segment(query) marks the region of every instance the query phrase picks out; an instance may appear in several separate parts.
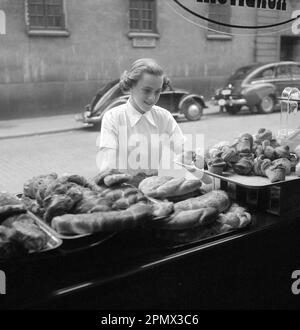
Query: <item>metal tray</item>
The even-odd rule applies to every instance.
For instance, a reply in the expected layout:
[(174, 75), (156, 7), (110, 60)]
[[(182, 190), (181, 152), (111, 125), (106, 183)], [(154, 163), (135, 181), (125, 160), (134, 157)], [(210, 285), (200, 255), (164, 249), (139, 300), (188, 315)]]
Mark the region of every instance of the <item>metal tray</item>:
[(117, 233), (118, 232), (109, 232), (111, 233), (103, 232), (97, 232), (99, 233), (95, 233), (84, 236), (74, 239), (63, 239), (63, 244), (61, 248), (62, 251), (69, 253), (74, 253), (78, 252), (83, 251), (90, 248), (95, 247), (104, 243), (114, 237)]
[[(96, 233), (91, 233), (72, 235), (65, 235), (61, 234), (56, 231), (51, 227), (47, 224), (46, 225), (45, 221), (38, 216), (33, 213), (29, 211), (27, 212), (30, 213), (39, 224), (42, 228), (43, 226), (49, 230), (55, 235), (55, 236), (61, 240), (76, 240), (89, 237), (90, 236), (95, 234)], [(17, 198), (22, 199), (22, 193), (19, 193), (15, 195)], [(108, 235), (109, 236), (113, 233), (105, 233), (105, 239)]]
[(62, 248), (71, 249), (74, 253), (74, 251), (81, 250), (94, 246), (98, 245), (103, 243), (112, 237), (117, 233), (115, 232), (99, 232), (82, 234), (72, 235), (64, 235), (57, 232), (52, 228), (46, 224), (43, 220), (34, 215), (35, 219), (43, 226), (44, 226), (50, 230), (63, 244)]
[(241, 234), (249, 230), (253, 224), (251, 223), (247, 226), (242, 228), (232, 229), (222, 233), (215, 233), (212, 231), (210, 232), (208, 227), (203, 233), (200, 233), (197, 238), (197, 234), (192, 238), (190, 240), (186, 239), (185, 241), (181, 241), (180, 236), (176, 237), (175, 230), (173, 232), (174, 236), (170, 237), (169, 235), (165, 235), (168, 231), (168, 233), (172, 232), (172, 231), (160, 230), (152, 228), (152, 235), (156, 240), (161, 247), (168, 249), (175, 249), (183, 247), (192, 246), (194, 245), (210, 243), (218, 240), (227, 238), (234, 235)]
[(58, 233), (55, 231), (57, 236), (61, 239), (64, 240), (74, 240), (87, 237), (93, 235), (93, 233), (80, 234), (74, 235), (66, 235)]
[(68, 247), (78, 246), (78, 244), (88, 246), (102, 243), (109, 239), (117, 233), (113, 232), (96, 232), (92, 233), (68, 235), (59, 233), (52, 228), (48, 226), (45, 222), (37, 217), (35, 218), (38, 218), (39, 222), (42, 223), (48, 227), (64, 244), (63, 246), (66, 247), (66, 243)]
[(280, 185), (289, 183), (291, 181), (296, 180), (300, 180), (300, 177), (296, 176), (295, 174), (287, 175), (285, 181), (271, 182), (268, 178), (260, 176), (253, 175), (249, 176), (244, 176), (231, 172), (223, 172), (222, 175), (215, 174), (205, 170), (204, 172), (209, 175), (213, 177), (233, 183), (250, 188), (260, 188), (267, 187), (280, 184)]
[(232, 171), (225, 171), (220, 175), (211, 172), (207, 170), (201, 169), (193, 165), (188, 165), (177, 163), (177, 164), (181, 165), (191, 172), (195, 176), (201, 178), (206, 178), (202, 174), (206, 174), (212, 177), (216, 178), (240, 185), (251, 188), (261, 188), (280, 184), (284, 184), (294, 180), (300, 180), (300, 178), (293, 173), (287, 176), (285, 181), (272, 182), (266, 177), (259, 176), (255, 175), (245, 176), (237, 174)]
[(34, 215), (32, 212), (28, 211), (26, 212), (33, 218), (35, 222), (39, 227), (42, 231), (44, 231), (48, 238), (47, 245), (43, 250), (39, 251), (29, 251), (29, 253), (38, 253), (47, 251), (55, 249), (59, 247), (63, 242), (59, 237), (57, 233), (50, 227), (44, 222)]
[(51, 252), (51, 251), (55, 250), (62, 245), (63, 241), (59, 238), (56, 232), (32, 213), (29, 211), (27, 211), (27, 214), (33, 219), (35, 223), (40, 229), (42, 231), (46, 234), (47, 238), (47, 243), (45, 247), (41, 250), (37, 251), (33, 250), (30, 250), (26, 253), (23, 252), (18, 255), (18, 254), (2, 258), (0, 258), (0, 262), (6, 262), (10, 260), (25, 260), (30, 257), (33, 256), (37, 256), (47, 252)]

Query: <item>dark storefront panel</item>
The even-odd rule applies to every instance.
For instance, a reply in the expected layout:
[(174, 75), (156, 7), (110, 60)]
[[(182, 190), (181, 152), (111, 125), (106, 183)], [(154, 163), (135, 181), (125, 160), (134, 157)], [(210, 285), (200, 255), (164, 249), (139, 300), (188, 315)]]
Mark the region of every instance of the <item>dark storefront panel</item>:
[(100, 245), (87, 248), (83, 246), (81, 250), (66, 249), (64, 245), (54, 253), (27, 260), (2, 264), (1, 269), (5, 270), (7, 275), (7, 294), (4, 301), (3, 308), (48, 309), (115, 309), (119, 310), (180, 309), (271, 309), (283, 308), (296, 309), (299, 305), (298, 298), (291, 293), (291, 273), (300, 266), (300, 223), (298, 219), (290, 220), (268, 215), (255, 216), (254, 223), (249, 229), (227, 235), (217, 240), (211, 239), (174, 248), (169, 244), (153, 239), (152, 235), (139, 230), (121, 233)]

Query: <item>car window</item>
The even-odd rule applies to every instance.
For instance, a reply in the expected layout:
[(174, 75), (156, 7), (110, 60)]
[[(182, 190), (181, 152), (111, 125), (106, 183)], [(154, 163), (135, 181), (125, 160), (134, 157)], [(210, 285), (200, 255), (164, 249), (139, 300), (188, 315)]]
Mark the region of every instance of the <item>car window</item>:
[(252, 69), (253, 71), (253, 66), (244, 66), (246, 67), (242, 67), (235, 71), (235, 72), (232, 76), (231, 75), (229, 79), (230, 81), (233, 80), (240, 80), (244, 78)]
[(274, 67), (269, 67), (260, 71), (255, 75), (252, 77), (251, 81), (262, 80), (269, 79), (274, 77), (275, 69)]
[(291, 68), (291, 72), (294, 78), (298, 78), (299, 80), (300, 76), (300, 65), (292, 65)]
[(98, 101), (95, 105), (93, 109), (98, 110), (100, 106), (103, 107), (107, 106), (107, 104), (111, 103), (114, 99), (124, 94), (121, 89), (119, 85), (119, 83), (117, 83), (106, 92)]
[(291, 65), (279, 65), (277, 68), (277, 72), (276, 77), (279, 78), (291, 78), (292, 72), (291, 74), (292, 70)]
[(90, 105), (92, 109), (96, 105), (101, 98), (102, 97), (115, 85), (118, 83), (119, 83), (119, 79), (116, 79), (108, 83), (101, 88), (93, 99)]

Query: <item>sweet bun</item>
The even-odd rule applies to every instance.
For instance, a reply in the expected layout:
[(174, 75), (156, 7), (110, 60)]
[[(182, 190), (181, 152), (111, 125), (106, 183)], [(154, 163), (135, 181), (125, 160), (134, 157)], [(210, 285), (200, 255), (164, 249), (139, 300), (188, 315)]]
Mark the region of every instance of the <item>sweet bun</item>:
[(299, 159), (300, 157), (300, 144), (295, 147), (294, 152), (297, 156)]
[(251, 173), (253, 166), (253, 161), (246, 157), (242, 157), (237, 163), (233, 164), (233, 168), (236, 173), (242, 175), (248, 175)]
[(255, 140), (258, 141), (268, 140), (272, 140), (272, 131), (268, 130), (264, 128), (260, 128), (258, 131), (258, 132), (255, 136)]
[(295, 168), (295, 174), (300, 177), (300, 163), (298, 163)]
[(265, 176), (266, 176), (266, 172), (265, 172), (267, 168), (271, 165), (271, 160), (266, 158), (264, 159), (263, 160), (260, 166), (262, 175)]
[(220, 157), (214, 159), (209, 161), (207, 165), (208, 165), (208, 168), (209, 172), (217, 174), (222, 174), (223, 171), (226, 165), (226, 164), (222, 158)]
[(222, 155), (221, 153), (221, 158), (226, 162), (231, 162), (233, 163), (238, 161), (240, 157), (239, 156), (234, 148), (228, 148), (227, 150), (223, 151)]
[(272, 146), (268, 145), (270, 146), (266, 146), (264, 149), (264, 153), (265, 157), (271, 159), (271, 160), (275, 158), (275, 150)]
[(284, 166), (280, 164), (276, 165), (277, 164), (274, 164), (269, 166), (265, 169), (265, 173), (272, 183), (275, 182), (284, 181), (285, 179), (286, 172)]
[(275, 148), (275, 156), (278, 158), (288, 158), (290, 154), (290, 151), (289, 146), (280, 146)]
[(236, 147), (237, 151), (242, 152), (251, 152), (253, 146), (254, 140), (252, 135), (248, 133), (244, 133), (239, 137), (239, 141)]
[(261, 156), (255, 158), (253, 164), (253, 170), (256, 175), (262, 176), (264, 175), (261, 169), (261, 166), (263, 162), (264, 158), (265, 157), (261, 155)]
[(285, 174), (288, 175), (291, 173), (291, 162), (286, 158), (281, 158), (274, 160), (272, 163), (272, 165), (282, 165), (285, 169)]

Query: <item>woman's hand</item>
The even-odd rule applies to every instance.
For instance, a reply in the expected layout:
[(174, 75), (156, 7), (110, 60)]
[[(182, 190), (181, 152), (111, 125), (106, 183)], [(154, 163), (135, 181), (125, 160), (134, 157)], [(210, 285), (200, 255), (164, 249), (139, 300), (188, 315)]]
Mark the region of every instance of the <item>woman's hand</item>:
[(182, 153), (177, 155), (175, 158), (175, 162), (176, 162), (187, 165), (193, 165), (195, 160), (196, 160), (196, 153), (193, 151), (186, 151)]

